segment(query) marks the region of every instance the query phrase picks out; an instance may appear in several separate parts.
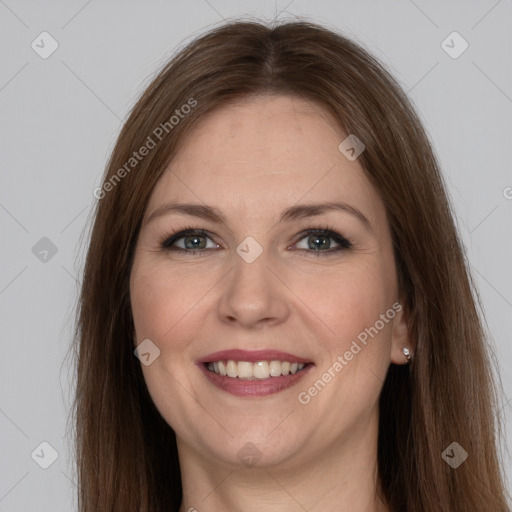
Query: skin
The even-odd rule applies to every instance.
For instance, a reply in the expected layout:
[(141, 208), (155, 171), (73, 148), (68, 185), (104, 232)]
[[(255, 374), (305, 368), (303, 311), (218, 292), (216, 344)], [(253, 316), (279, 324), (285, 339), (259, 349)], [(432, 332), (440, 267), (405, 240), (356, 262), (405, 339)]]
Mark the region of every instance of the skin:
[[(149, 338), (160, 350), (160, 356), (142, 370), (154, 404), (176, 433), (182, 476), (184, 497), (180, 512), (195, 508), (199, 512), (266, 510), (283, 512), (333, 510), (351, 512), (390, 511), (376, 495), (377, 469), (378, 399), (390, 363), (406, 364), (401, 347), (410, 347), (403, 309), (386, 324), (307, 404), (299, 403), (298, 394), (307, 390), (348, 350), (358, 335), (377, 321), (399, 298), (390, 230), (382, 201), (357, 160), (349, 161), (337, 148), (346, 135), (322, 106), (289, 96), (269, 95), (242, 99), (206, 115), (187, 139), (155, 187), (147, 207), (135, 253), (130, 289), (135, 328), (135, 346)], [(216, 351), (235, 348), (283, 350), (312, 361), (315, 365), (295, 386), (268, 397), (237, 397), (215, 387), (194, 364), (197, 359)], [(371, 230), (353, 214), (331, 210), (318, 216), (277, 223), (280, 212), (289, 206), (340, 200), (359, 210), (369, 221)], [(208, 245), (201, 255), (179, 254), (160, 247), (172, 230), (179, 231), (190, 227), (207, 230), (213, 236), (200, 239)], [(218, 208), (226, 218), (225, 224), (172, 212), (147, 222), (151, 213), (168, 201), (199, 203)], [(317, 249), (304, 230), (328, 227), (348, 239), (353, 247), (337, 252), (318, 254), (338, 244), (326, 234), (327, 249)], [(236, 253), (237, 246), (250, 235), (264, 250), (250, 265)], [(261, 459), (249, 468), (236, 455), (249, 442), (256, 446)], [(184, 248), (184, 238), (175, 243)]]

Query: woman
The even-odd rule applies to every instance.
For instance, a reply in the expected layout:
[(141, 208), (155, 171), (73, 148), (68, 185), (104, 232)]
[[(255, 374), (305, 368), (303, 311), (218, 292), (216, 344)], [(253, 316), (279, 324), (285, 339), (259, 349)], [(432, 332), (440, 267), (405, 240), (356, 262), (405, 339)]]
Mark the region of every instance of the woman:
[(295, 510), (459, 512), (470, 510), (506, 511), (507, 504), (495, 435), (496, 396), (488, 352), (466, 264), (436, 160), (415, 112), (395, 81), (376, 60), (351, 41), (315, 24), (296, 22), (270, 27), (258, 23), (230, 22), (193, 41), (171, 60), (144, 92), (121, 131), (101, 187), (94, 192), (98, 202), (84, 275), (77, 331), (78, 350), (76, 415), (80, 510), (158, 511)]

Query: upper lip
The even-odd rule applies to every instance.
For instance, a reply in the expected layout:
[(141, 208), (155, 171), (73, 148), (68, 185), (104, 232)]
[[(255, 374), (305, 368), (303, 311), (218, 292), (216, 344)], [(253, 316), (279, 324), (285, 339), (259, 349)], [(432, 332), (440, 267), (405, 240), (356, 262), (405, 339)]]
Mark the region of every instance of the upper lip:
[(215, 362), (223, 360), (245, 361), (249, 362), (268, 361), (275, 360), (302, 363), (310, 363), (311, 361), (286, 352), (275, 350), (259, 350), (251, 351), (240, 349), (231, 349), (212, 353), (197, 360), (196, 364)]

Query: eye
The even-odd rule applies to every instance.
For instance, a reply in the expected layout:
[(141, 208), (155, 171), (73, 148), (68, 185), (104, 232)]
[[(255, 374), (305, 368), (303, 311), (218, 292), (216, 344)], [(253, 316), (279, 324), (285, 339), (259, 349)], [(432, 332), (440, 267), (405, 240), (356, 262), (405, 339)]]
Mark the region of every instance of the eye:
[[(316, 253), (315, 256), (330, 254), (351, 248), (352, 244), (345, 238), (339, 234), (329, 229), (311, 229), (306, 231), (305, 236), (299, 239), (299, 241), (306, 240), (302, 243), (302, 248), (297, 242), (294, 246), (300, 250), (304, 250), (311, 253)], [(334, 240), (335, 245), (333, 248), (331, 240)]]
[[(328, 228), (318, 228), (305, 231), (296, 243), (291, 246), (292, 250), (298, 250), (316, 256), (326, 256), (351, 248), (352, 244), (348, 240), (338, 233)], [(172, 251), (178, 253), (197, 255), (205, 255), (208, 250), (221, 248), (221, 246), (212, 240), (211, 234), (206, 231), (201, 229), (188, 228), (167, 236), (160, 244), (162, 250)]]
[(195, 254), (202, 252), (206, 249), (215, 249), (221, 247), (213, 241), (205, 230), (195, 229), (187, 229), (174, 234), (165, 239), (161, 244), (162, 249)]

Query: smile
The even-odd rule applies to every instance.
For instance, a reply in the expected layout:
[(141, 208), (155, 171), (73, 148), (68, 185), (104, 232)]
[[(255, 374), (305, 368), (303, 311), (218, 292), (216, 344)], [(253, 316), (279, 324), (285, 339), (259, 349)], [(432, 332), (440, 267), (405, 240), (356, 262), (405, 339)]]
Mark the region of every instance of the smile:
[(300, 356), (277, 350), (252, 350), (230, 349), (209, 354), (195, 361), (197, 366), (211, 384), (223, 391), (239, 397), (251, 398), (264, 397), (288, 389), (305, 376), (315, 365), (311, 360)]
[(304, 369), (306, 363), (301, 363), (277, 360), (252, 362), (248, 361), (222, 360), (206, 363), (209, 371), (221, 376), (236, 379), (254, 380), (258, 379), (260, 380), (296, 374), (298, 372)]

